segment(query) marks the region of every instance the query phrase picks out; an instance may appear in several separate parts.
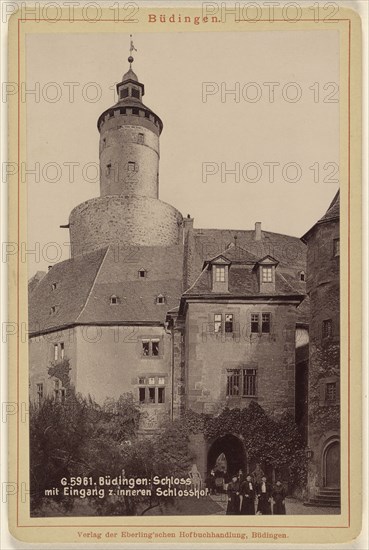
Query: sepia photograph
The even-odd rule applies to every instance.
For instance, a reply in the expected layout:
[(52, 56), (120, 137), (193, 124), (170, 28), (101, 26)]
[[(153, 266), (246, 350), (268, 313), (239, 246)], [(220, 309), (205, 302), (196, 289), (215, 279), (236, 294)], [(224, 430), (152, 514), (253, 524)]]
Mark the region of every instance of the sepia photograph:
[[(86, 36), (38, 36), (29, 38), (29, 88), (40, 94), (40, 103), (29, 105), (30, 167), (40, 162), (39, 173), (25, 173), (29, 191), (29, 247), (42, 265), (29, 264), (29, 292), (30, 474), (32, 515), (243, 514), (337, 514), (340, 510), (340, 423), (339, 144), (338, 33), (290, 32), (223, 34), (216, 36), (118, 34), (112, 37)], [(46, 49), (51, 64), (39, 65), (37, 53)], [(111, 101), (94, 100), (103, 90), (111, 93)], [(72, 88), (55, 84), (59, 71)], [(65, 95), (72, 89), (77, 102), (70, 106)], [(74, 51), (82, 52), (69, 71)], [(232, 67), (227, 70), (226, 57), (232, 57)], [(48, 215), (39, 216), (43, 205)]]
[(116, 541), (142, 542), (160, 535), (153, 529), (163, 526), (176, 542), (186, 542), (188, 536), (212, 540), (266, 542), (290, 538), (294, 527), (326, 526), (332, 529), (350, 522), (353, 476), (350, 482), (351, 416), (350, 384), (357, 384), (359, 372), (350, 380), (350, 313), (350, 271), (350, 243), (360, 219), (349, 214), (360, 199), (360, 177), (352, 177), (345, 149), (354, 151), (355, 118), (349, 134), (350, 92), (347, 64), (348, 27), (342, 14), (330, 24), (262, 22), (260, 26), (242, 19), (229, 26), (215, 6), (198, 9), (147, 8), (138, 12), (138, 25), (76, 22), (38, 23), (18, 22), (20, 36), (19, 137), (22, 141), (17, 172), (23, 240), (18, 241), (24, 288), (17, 297), (27, 308), (19, 334), (18, 394), (28, 407), (26, 420), (16, 427), (22, 453), (15, 466), (25, 480), (26, 496), (17, 507), (17, 521), (29, 526), (66, 526), (67, 541), (104, 541), (104, 528), (117, 528)]

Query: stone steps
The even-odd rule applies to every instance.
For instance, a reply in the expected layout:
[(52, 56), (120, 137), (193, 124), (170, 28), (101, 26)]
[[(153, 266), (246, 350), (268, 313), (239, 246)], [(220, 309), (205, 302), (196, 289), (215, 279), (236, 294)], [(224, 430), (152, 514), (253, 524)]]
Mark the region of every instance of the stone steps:
[(320, 489), (318, 493), (315, 498), (312, 498), (308, 501), (303, 504), (306, 506), (312, 506), (329, 507), (340, 508), (340, 489), (323, 488), (325, 489)]

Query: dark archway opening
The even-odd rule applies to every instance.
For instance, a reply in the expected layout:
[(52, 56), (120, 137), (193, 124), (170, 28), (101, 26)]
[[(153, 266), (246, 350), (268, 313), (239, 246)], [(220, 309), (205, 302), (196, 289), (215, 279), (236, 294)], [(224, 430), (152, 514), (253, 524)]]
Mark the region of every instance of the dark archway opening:
[(225, 458), (227, 477), (228, 477), (242, 469), (245, 473), (246, 463), (246, 457), (244, 447), (242, 441), (237, 437), (231, 434), (228, 434), (215, 440), (209, 448), (207, 459), (207, 466), (208, 472), (215, 468), (217, 461), (223, 454)]

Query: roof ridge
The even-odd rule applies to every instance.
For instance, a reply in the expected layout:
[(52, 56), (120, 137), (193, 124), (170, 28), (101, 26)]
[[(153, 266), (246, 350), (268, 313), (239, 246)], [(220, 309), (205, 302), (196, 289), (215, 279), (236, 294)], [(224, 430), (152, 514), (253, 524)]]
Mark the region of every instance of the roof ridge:
[(96, 282), (98, 276), (105, 261), (108, 252), (110, 248), (109, 244), (106, 248), (105, 254), (103, 256), (99, 267), (97, 271), (86, 299), (85, 302), (76, 319), (75, 322), (77, 322), (86, 308), (88, 302), (90, 298)]

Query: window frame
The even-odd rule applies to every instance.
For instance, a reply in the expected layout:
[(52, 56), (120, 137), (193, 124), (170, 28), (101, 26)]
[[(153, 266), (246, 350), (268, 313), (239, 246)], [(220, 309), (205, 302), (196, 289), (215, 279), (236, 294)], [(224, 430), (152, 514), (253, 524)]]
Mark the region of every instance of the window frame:
[[(262, 335), (271, 334), (272, 330), (272, 321), (273, 317), (271, 312), (265, 311), (261, 311), (257, 312), (251, 312), (250, 317), (250, 335), (255, 334)], [(269, 330), (264, 330), (265, 325), (268, 325)], [(266, 316), (270, 317), (268, 321), (263, 319)], [(258, 331), (254, 330), (256, 327), (256, 323), (258, 323)], [(258, 320), (254, 319), (252, 318), (257, 316)]]
[[(241, 398), (257, 398), (258, 393), (257, 376), (257, 367), (243, 367), (227, 369), (227, 375), (226, 396), (230, 398), (234, 397)], [(254, 393), (246, 392), (246, 388), (252, 386)], [(238, 389), (237, 393), (234, 392), (234, 388)]]
[(225, 283), (226, 281), (226, 267), (224, 266), (215, 265), (215, 277), (214, 279), (215, 283)]
[(333, 321), (330, 317), (330, 319), (323, 319), (322, 324), (322, 339), (325, 340), (332, 338), (333, 334)]
[(261, 282), (264, 283), (273, 283), (273, 267), (271, 266), (261, 266)]
[[(227, 334), (233, 334), (234, 330), (234, 314), (232, 313), (227, 313), (225, 314), (224, 327), (224, 332)], [(232, 319), (228, 320), (227, 321), (227, 317), (229, 317)]]
[(214, 315), (214, 322), (213, 320), (214, 332), (215, 334), (219, 334), (222, 333), (223, 323), (223, 316), (221, 313), (217, 313), (215, 314)]
[[(162, 339), (159, 337), (151, 337), (147, 338), (142, 338), (141, 341), (141, 357), (146, 359), (147, 358), (152, 358), (156, 359), (161, 357), (161, 352), (162, 344), (161, 346)], [(148, 353), (145, 353), (145, 349), (144, 345), (148, 343)]]

